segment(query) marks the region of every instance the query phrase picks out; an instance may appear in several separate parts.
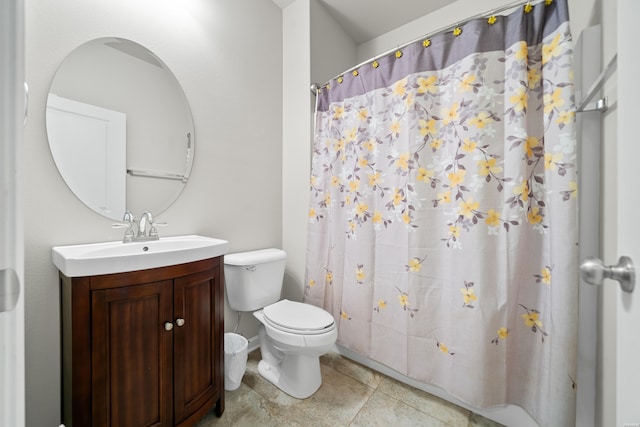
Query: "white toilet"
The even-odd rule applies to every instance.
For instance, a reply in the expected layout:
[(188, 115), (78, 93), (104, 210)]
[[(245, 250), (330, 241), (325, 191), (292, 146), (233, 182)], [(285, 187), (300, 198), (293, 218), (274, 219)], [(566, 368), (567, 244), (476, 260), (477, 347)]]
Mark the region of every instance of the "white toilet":
[(329, 351), (335, 344), (337, 337), (337, 330), (332, 315), (321, 308), (307, 304), (286, 300), (280, 300), (287, 254), (278, 248), (261, 250), (224, 255), (225, 286), (230, 307), (236, 311), (247, 312), (252, 311), (254, 315), (261, 323), (259, 335), (262, 358), (258, 366), (260, 374), (286, 393), (297, 398), (304, 399), (315, 393), (322, 383), (319, 360), (319, 356)]

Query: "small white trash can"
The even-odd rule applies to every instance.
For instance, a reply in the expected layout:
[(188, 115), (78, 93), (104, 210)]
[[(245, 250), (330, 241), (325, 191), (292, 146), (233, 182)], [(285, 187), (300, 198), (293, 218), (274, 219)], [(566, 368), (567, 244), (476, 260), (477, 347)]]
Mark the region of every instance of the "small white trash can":
[(238, 334), (232, 333), (224, 333), (224, 352), (225, 374), (225, 390), (230, 391), (236, 390), (240, 385), (246, 368), (248, 353), (248, 340), (244, 337)]

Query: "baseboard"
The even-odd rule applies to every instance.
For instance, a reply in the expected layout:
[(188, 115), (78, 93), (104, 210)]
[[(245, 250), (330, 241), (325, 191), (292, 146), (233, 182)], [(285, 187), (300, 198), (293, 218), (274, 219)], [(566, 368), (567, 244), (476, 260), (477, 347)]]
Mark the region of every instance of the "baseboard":
[(260, 344), (259, 343), (259, 337), (257, 336), (253, 336), (255, 337), (248, 338), (248, 351), (249, 353), (259, 348)]

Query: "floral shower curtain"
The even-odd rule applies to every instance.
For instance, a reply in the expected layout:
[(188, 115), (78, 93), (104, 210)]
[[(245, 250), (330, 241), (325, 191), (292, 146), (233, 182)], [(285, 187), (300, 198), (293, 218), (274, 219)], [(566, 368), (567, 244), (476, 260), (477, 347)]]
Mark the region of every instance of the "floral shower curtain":
[(527, 410), (541, 425), (574, 425), (577, 329), (577, 209), (575, 115), (571, 62), (572, 48), (566, 0), (548, 1), (533, 6), (529, 4), (508, 15), (470, 21), (453, 30), (408, 46), (334, 80), (318, 93), (311, 184), (305, 301), (325, 308), (335, 316), (339, 331), (338, 343), (415, 379), (438, 386), (477, 408), (512, 403)]

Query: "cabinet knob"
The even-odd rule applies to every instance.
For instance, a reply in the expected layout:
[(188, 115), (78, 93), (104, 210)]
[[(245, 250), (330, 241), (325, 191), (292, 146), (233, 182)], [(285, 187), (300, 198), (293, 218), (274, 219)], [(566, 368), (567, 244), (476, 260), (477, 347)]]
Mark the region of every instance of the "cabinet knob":
[(182, 327), (185, 323), (185, 319), (181, 318), (177, 318), (179, 319), (176, 319), (176, 323), (178, 327)]
[(164, 325), (164, 327), (166, 331), (170, 331), (172, 330), (174, 325), (173, 324), (172, 322), (166, 322)]

